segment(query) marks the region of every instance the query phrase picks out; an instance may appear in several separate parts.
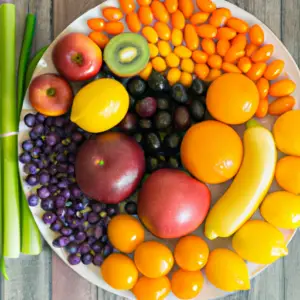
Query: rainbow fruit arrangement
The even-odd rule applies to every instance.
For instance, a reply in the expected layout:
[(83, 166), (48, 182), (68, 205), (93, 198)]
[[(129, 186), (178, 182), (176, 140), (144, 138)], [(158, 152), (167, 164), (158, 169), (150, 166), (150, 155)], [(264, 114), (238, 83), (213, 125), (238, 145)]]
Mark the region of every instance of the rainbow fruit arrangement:
[[(300, 134), (300, 110), (292, 110), (296, 101), (291, 95), (296, 87), (292, 79), (278, 79), (284, 69), (284, 61), (270, 60), (274, 49), (273, 45), (264, 43), (264, 32), (259, 25), (249, 26), (246, 22), (232, 16), (230, 10), (216, 7), (211, 0), (197, 0), (197, 11), (192, 0), (138, 0), (138, 7), (133, 0), (120, 0), (120, 8), (106, 6), (102, 11), (103, 18), (89, 19), (87, 24), (93, 31), (87, 36), (80, 33), (71, 33), (61, 38), (54, 47), (52, 59), (59, 74), (43, 74), (33, 80), (29, 89), (29, 101), (38, 113), (25, 115), (24, 123), (30, 128), (29, 139), (22, 143), (23, 152), (19, 155), (26, 175), (25, 182), (32, 187), (28, 200), (30, 206), (40, 205), (44, 211), (43, 220), (57, 236), (52, 245), (66, 249), (70, 265), (82, 263), (100, 266), (103, 279), (115, 289), (130, 290), (141, 300), (163, 299), (172, 291), (179, 299), (192, 299), (199, 294), (204, 283), (202, 268), (211, 284), (225, 291), (247, 290), (251, 287), (246, 261), (261, 264), (269, 264), (288, 253), (284, 237), (279, 228), (292, 229), (300, 227)], [(204, 239), (190, 234), (204, 222), (204, 234), (208, 240), (232, 236), (233, 251), (222, 247), (211, 251)], [(207, 184), (220, 184), (232, 179), (231, 185), (210, 210), (211, 194)], [(162, 239), (179, 239), (173, 252), (161, 242), (145, 240), (145, 230)], [(272, 133), (257, 123), (252, 117), (263, 118), (268, 114), (280, 117), (276, 120)], [(243, 141), (231, 125), (246, 124)], [(283, 191), (268, 193), (274, 177)], [(81, 89), (74, 95), (70, 82), (80, 82)], [(249, 220), (259, 207), (263, 220)], [(277, 149), (287, 155), (277, 162)], [(130, 32), (124, 33), (124, 17)], [(175, 263), (179, 268), (171, 272)]]

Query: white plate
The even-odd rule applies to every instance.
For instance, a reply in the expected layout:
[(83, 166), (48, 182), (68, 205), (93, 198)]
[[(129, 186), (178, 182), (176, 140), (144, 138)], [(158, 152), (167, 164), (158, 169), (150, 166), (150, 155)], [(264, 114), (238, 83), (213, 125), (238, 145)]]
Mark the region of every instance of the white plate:
[[(250, 25), (255, 24), (260, 24), (264, 30), (266, 43), (272, 43), (275, 47), (273, 58), (279, 58), (285, 60), (285, 68), (283, 77), (288, 75), (297, 83), (297, 89), (294, 94), (295, 98), (300, 99), (300, 74), (297, 65), (288, 51), (276, 36), (265, 25), (252, 15), (234, 5), (223, 0), (216, 0), (217, 7), (226, 7), (230, 9), (233, 15), (247, 21)], [(66, 28), (52, 44), (42, 58), (35, 71), (34, 77), (44, 73), (51, 73), (56, 72), (51, 60), (51, 54), (56, 41), (64, 35), (71, 32), (81, 32), (86, 34), (90, 31), (86, 24), (87, 19), (101, 16), (101, 8), (108, 6), (119, 6), (117, 0), (109, 0), (84, 14)], [(134, 298), (131, 292), (125, 291), (118, 291), (113, 289), (103, 281), (98, 268), (94, 266), (85, 266), (81, 264), (77, 266), (69, 266), (75, 271), (87, 280), (103, 289), (127, 298)], [(42, 222), (41, 217), (43, 214), (41, 207), (31, 208), (31, 209), (38, 226), (43, 236), (48, 243), (64, 262), (68, 264), (66, 254), (63, 250), (52, 247), (52, 242), (56, 235)], [(197, 299), (213, 299), (228, 295), (223, 291), (217, 289), (213, 286), (205, 279), (204, 287)], [(230, 181), (225, 184), (211, 187), (213, 203), (222, 195), (229, 185)], [(208, 241), (210, 249), (221, 247), (231, 248), (231, 243), (230, 239), (219, 239), (215, 241)], [(253, 264), (248, 263), (248, 268), (252, 278), (266, 268), (266, 266)], [(28, 130), (22, 121), (20, 125), (19, 146), (22, 141), (28, 137)], [(33, 110), (29, 103), (27, 93), (23, 107), (22, 114), (22, 119), (28, 113)], [(271, 129), (275, 118), (268, 116), (262, 122), (267, 128)], [(294, 230), (283, 230), (287, 243), (292, 239), (296, 231)], [(31, 194), (30, 188), (23, 180), (23, 185), (27, 195)], [(166, 242), (169, 247), (173, 249), (176, 240)], [(242, 135), (244, 127), (240, 126), (234, 128)], [(202, 236), (203, 228), (199, 228), (195, 234)], [(167, 299), (177, 299), (171, 293)], [(20, 163), (21, 174), (24, 179), (25, 176)], [(279, 189), (274, 182), (272, 190)], [(299, 109), (300, 103), (299, 99), (295, 108)], [(147, 238), (155, 239), (150, 233)], [(254, 217), (261, 218), (258, 212)]]

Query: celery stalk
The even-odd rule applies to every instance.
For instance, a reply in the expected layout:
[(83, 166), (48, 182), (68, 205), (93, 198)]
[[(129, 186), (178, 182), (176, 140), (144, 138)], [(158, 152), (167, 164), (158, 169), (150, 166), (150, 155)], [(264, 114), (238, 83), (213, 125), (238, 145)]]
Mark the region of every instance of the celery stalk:
[[(16, 48), (16, 10), (15, 5), (7, 3), (0, 6), (0, 36), (1, 40), (0, 47), (0, 62), (1, 86), (0, 95), (1, 129), (3, 133), (9, 133), (18, 131), (16, 94), (15, 62)], [(3, 236), (3, 256), (11, 258), (15, 258), (19, 257), (20, 251), (20, 218), (19, 195), (19, 181), (17, 157), (17, 150), (18, 144), (17, 135), (2, 137), (2, 161), (1, 161), (3, 178), (2, 182), (3, 198), (4, 227)]]

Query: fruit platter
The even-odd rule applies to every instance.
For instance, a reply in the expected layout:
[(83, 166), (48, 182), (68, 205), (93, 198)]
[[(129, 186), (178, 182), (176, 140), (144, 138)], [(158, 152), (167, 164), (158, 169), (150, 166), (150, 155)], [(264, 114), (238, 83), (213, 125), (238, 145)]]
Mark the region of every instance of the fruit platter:
[(297, 65), (282, 43), (263, 23), (245, 11), (223, 0), (109, 0), (82, 15), (62, 32), (46, 51), (37, 65), (24, 101), (19, 128), (19, 166), (23, 186), (30, 209), (44, 238), (61, 259), (86, 280), (106, 290), (129, 299), (215, 299), (240, 290), (250, 290), (252, 279), (269, 265), (288, 254), (288, 245), (300, 224), (300, 137), (297, 131), (300, 125), (299, 89), (300, 75)]

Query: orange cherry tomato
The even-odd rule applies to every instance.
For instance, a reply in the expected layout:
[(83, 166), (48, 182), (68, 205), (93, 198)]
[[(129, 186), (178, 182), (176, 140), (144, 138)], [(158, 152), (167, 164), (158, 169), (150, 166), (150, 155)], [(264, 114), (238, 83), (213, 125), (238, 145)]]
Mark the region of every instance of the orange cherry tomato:
[(190, 24), (188, 24), (185, 26), (184, 33), (184, 39), (187, 47), (191, 50), (196, 50), (199, 46), (199, 38), (196, 31), (194, 26)]
[(258, 46), (254, 44), (248, 44), (245, 49), (246, 53), (246, 54), (247, 57), (251, 57), (254, 52), (258, 49)]
[(182, 30), (185, 26), (185, 18), (183, 14), (180, 10), (178, 10), (174, 12), (171, 16), (171, 23), (174, 29), (175, 28)]
[(193, 271), (193, 272), (180, 269), (176, 271), (173, 274), (171, 281), (171, 287), (172, 291), (177, 298), (182, 299), (192, 299), (198, 296), (198, 295), (202, 289), (204, 281), (203, 275), (202, 275), (201, 271)]
[(91, 18), (93, 19), (89, 19), (87, 22), (88, 27), (92, 30), (95, 31), (99, 32), (104, 30), (105, 26), (105, 20), (101, 18)]
[(205, 23), (208, 19), (209, 17), (209, 13), (201, 12), (196, 12), (198, 13), (194, 13), (190, 18), (190, 22), (194, 25), (197, 25)]
[(216, 54), (214, 54), (208, 57), (208, 59), (207, 64), (213, 69), (220, 69), (222, 65), (222, 63), (223, 61), (221, 56)]
[(161, 22), (168, 23), (170, 19), (169, 13), (168, 12), (166, 8), (163, 3), (158, 0), (153, 0), (150, 6), (153, 14), (153, 15), (155, 19)]
[(148, 79), (150, 76), (152, 72), (153, 67), (152, 66), (151, 62), (149, 62), (145, 68), (145, 69), (142, 70), (139, 74), (140, 77), (145, 80), (149, 80)]
[(201, 43), (202, 50), (208, 54), (209, 55), (215, 54), (216, 50), (216, 46), (213, 40), (211, 39), (203, 39)]
[(125, 14), (130, 14), (128, 13), (134, 12), (135, 8), (135, 4), (134, 0), (119, 0), (120, 5), (121, 9)]
[(237, 60), (245, 55), (245, 51), (240, 49), (239, 47), (235, 46), (231, 46), (229, 50), (227, 52), (224, 58), (225, 61), (231, 63), (233, 63), (237, 61)]
[(231, 44), (236, 46), (243, 50), (246, 48), (247, 44), (247, 38), (245, 34), (239, 34), (232, 40)]
[(181, 10), (186, 19), (189, 19), (193, 13), (194, 11), (194, 7), (193, 0), (178, 0), (178, 4), (179, 10)]
[(171, 37), (171, 41), (174, 46), (178, 46), (182, 44), (183, 39), (183, 35), (182, 31), (176, 28), (173, 28), (172, 30)]
[(219, 69), (210, 69), (209, 73), (205, 79), (206, 82), (211, 82), (213, 81), (222, 75), (222, 71)]
[(269, 106), (269, 110), (268, 111), (270, 115), (278, 116), (281, 115), (286, 112), (292, 110), (296, 103), (296, 101), (294, 97), (290, 96), (283, 96), (285, 97), (278, 98), (272, 102)]
[(238, 18), (233, 17), (229, 19), (228, 19), (226, 23), (227, 26), (235, 30), (236, 32), (241, 33), (247, 33), (249, 28), (248, 24), (244, 21)]
[(142, 276), (144, 277), (139, 278), (137, 282), (132, 290), (133, 294), (135, 295), (137, 299), (150, 300), (164, 300), (171, 290), (171, 284), (169, 279), (165, 276), (159, 278), (153, 279), (149, 278)]
[[(173, 77), (175, 73), (175, 75), (176, 79), (178, 75), (178, 81), (179, 79), (181, 74), (179, 69), (177, 67), (179, 66), (180, 62), (180, 58), (174, 53), (170, 53), (166, 58), (166, 62), (169, 67), (172, 68), (176, 69), (180, 72), (178, 73), (173, 70), (170, 75), (170, 70), (168, 74)], [(174, 81), (173, 79), (172, 81)]]
[(160, 39), (169, 41), (171, 36), (171, 31), (169, 27), (166, 23), (161, 22), (157, 22), (154, 24), (154, 28), (158, 35)]
[(231, 16), (231, 12), (229, 9), (225, 8), (219, 8), (214, 11), (213, 12), (209, 20), (209, 24), (214, 26), (216, 27), (220, 27), (224, 26), (226, 22)]
[(285, 64), (283, 60), (273, 60), (268, 66), (264, 74), (264, 77), (268, 80), (274, 80), (278, 78), (282, 72), (284, 68)]
[(192, 74), (186, 72), (182, 72), (180, 78), (180, 82), (184, 87), (188, 88), (192, 85), (193, 79)]
[(270, 96), (276, 97), (280, 97), (287, 96), (291, 94), (295, 91), (296, 87), (296, 85), (292, 80), (288, 79), (284, 79), (274, 83), (270, 86), (269, 92)]
[(216, 38), (220, 40), (220, 39), (231, 40), (237, 35), (236, 31), (234, 29), (227, 27), (221, 27), (219, 28), (218, 29), (218, 30)]
[(208, 54), (205, 52), (201, 50), (195, 50), (197, 51), (193, 51), (192, 56), (193, 61), (198, 64), (205, 64), (207, 62), (208, 58)]
[(148, 6), (140, 6), (139, 10), (138, 11), (138, 16), (140, 20), (143, 25), (148, 25), (152, 24), (153, 20), (153, 14), (151, 8)]
[(268, 80), (262, 77), (262, 78), (259, 79), (256, 84), (260, 97), (260, 99), (263, 99), (267, 97), (269, 90), (270, 85)]
[(178, 8), (178, 0), (165, 0), (164, 3), (164, 4), (166, 8), (170, 14), (174, 13)]
[(196, 26), (196, 31), (199, 36), (199, 37), (204, 38), (215, 38), (217, 35), (217, 28), (209, 24), (201, 24), (203, 25)]
[(154, 27), (149, 26), (145, 26), (142, 30), (142, 35), (146, 38), (149, 43), (153, 43), (153, 44), (157, 43), (158, 39), (158, 35), (156, 31), (152, 28)]
[(272, 44), (268, 44), (263, 46), (254, 52), (251, 56), (252, 61), (256, 63), (257, 62), (264, 62), (268, 60), (272, 55), (274, 50), (274, 46)]
[(222, 39), (217, 42), (217, 52), (220, 56), (224, 57), (229, 49), (230, 49), (230, 45), (231, 46), (229, 41), (227, 40), (222, 40)]
[(257, 63), (253, 64), (251, 68), (246, 74), (251, 80), (255, 81), (261, 78), (263, 75), (265, 71), (267, 66), (266, 63), (260, 62), (262, 63)]
[(102, 11), (103, 16), (109, 21), (118, 21), (122, 19), (123, 18), (123, 14), (121, 10), (115, 7), (105, 7)]
[(122, 22), (116, 21), (110, 21), (112, 22), (107, 22), (105, 25), (105, 30), (108, 34), (115, 35), (122, 33), (124, 30), (124, 24)]
[(264, 118), (267, 114), (268, 113), (268, 109), (269, 105), (268, 100), (267, 98), (264, 98), (260, 100), (259, 103), (257, 110), (255, 114), (256, 117), (260, 118)]
[(214, 11), (215, 9), (216, 11), (216, 4), (210, 0), (197, 0), (196, 2), (199, 9), (204, 12), (210, 13)]
[(167, 66), (166, 61), (165, 62), (164, 58), (158, 56), (154, 58), (153, 58), (151, 62), (154, 70), (158, 72), (162, 72), (166, 70)]
[(186, 47), (182, 45), (178, 46), (174, 48), (174, 53), (179, 57), (182, 59), (185, 58), (190, 58), (192, 55), (192, 51), (190, 50)]
[(149, 6), (151, 4), (152, 0), (137, 0), (137, 3), (141, 6)]
[(208, 76), (209, 72), (210, 71), (208, 66), (207, 65), (207, 64), (202, 63), (204, 64), (196, 64), (194, 68), (194, 72), (198, 78), (203, 80)]
[(263, 44), (264, 42), (264, 32), (260, 26), (256, 24), (257, 25), (254, 25), (250, 28), (249, 33), (250, 42), (255, 45), (259, 46)]
[(159, 50), (160, 56), (165, 57), (166, 57), (170, 54), (172, 50), (170, 45), (169, 42), (165, 41), (159, 41), (157, 44), (157, 46)]
[(238, 67), (243, 73), (247, 73), (251, 68), (252, 67), (252, 63), (249, 57), (243, 57), (239, 59), (238, 63)]
[(104, 49), (107, 44), (109, 41), (109, 37), (103, 33), (102, 32), (98, 32), (94, 31), (89, 34), (89, 38), (93, 40), (101, 49)]
[(165, 245), (155, 241), (146, 241), (138, 246), (135, 252), (134, 257), (134, 261), (139, 271), (145, 276), (149, 278), (156, 278), (161, 277), (167, 275), (172, 268), (174, 263), (173, 255), (170, 249)]
[(135, 33), (139, 32), (141, 30), (142, 26), (142, 25), (137, 14), (137, 13), (134, 13), (134, 12), (127, 15), (126, 16), (126, 22), (129, 29), (131, 31)]
[(231, 63), (225, 62), (222, 65), (222, 70), (227, 73), (241, 73), (240, 69), (235, 65)]

